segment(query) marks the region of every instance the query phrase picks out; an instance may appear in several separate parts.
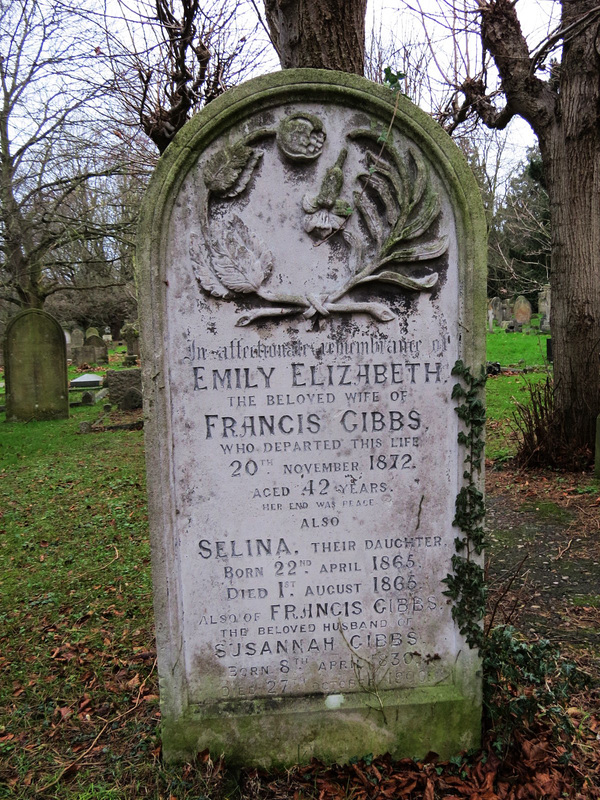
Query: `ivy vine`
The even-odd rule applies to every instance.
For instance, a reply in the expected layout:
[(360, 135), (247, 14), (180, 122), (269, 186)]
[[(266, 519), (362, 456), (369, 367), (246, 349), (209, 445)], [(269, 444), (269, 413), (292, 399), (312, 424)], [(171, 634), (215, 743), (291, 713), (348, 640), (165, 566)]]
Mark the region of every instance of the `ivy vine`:
[(481, 648), (483, 644), (483, 631), (480, 623), (484, 616), (487, 592), (483, 569), (479, 562), (485, 546), (483, 523), (485, 512), (484, 496), (478, 487), (476, 479), (481, 470), (484, 447), (485, 406), (481, 398), (481, 392), (486, 380), (486, 374), (483, 365), (479, 377), (474, 377), (468, 367), (460, 359), (453, 367), (451, 374), (460, 378), (461, 382), (454, 385), (451, 398), (460, 401), (456, 408), (457, 413), (465, 428), (458, 435), (458, 441), (466, 450), (463, 475), (464, 483), (456, 498), (454, 524), (461, 532), (455, 539), (456, 551), (451, 560), (453, 571), (443, 581), (448, 587), (443, 593), (453, 601), (452, 616), (471, 648)]

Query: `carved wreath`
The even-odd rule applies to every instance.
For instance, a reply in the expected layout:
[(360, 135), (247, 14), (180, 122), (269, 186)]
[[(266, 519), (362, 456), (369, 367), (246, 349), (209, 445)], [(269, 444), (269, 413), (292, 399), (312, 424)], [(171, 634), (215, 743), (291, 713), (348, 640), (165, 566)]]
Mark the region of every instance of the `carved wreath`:
[[(378, 282), (417, 292), (431, 290), (438, 282), (437, 271), (421, 278), (408, 276), (404, 271), (407, 266), (436, 259), (448, 251), (447, 237), (433, 235), (432, 229), (441, 212), (440, 201), (432, 186), (428, 168), (419, 153), (410, 148), (404, 161), (394, 147), (371, 130), (355, 130), (348, 135), (349, 141), (370, 140), (376, 147), (376, 152), (366, 149), (366, 170), (355, 176), (356, 188), (350, 202), (342, 197), (347, 149), (342, 149), (334, 165), (327, 169), (317, 194), (303, 196), (304, 231), (320, 241), (341, 235), (350, 251), (348, 275), (342, 283), (327, 294), (290, 295), (269, 289), (266, 284), (274, 268), (274, 256), (236, 213), (216, 232), (209, 220), (208, 209), (211, 196), (221, 200), (236, 198), (246, 190), (263, 155), (253, 143), (275, 134), (281, 157), (299, 164), (320, 158), (326, 136), (319, 118), (306, 114), (296, 114), (284, 120), (277, 131), (260, 130), (217, 152), (205, 166), (202, 176), (208, 191), (200, 233), (191, 235), (190, 252), (196, 278), (204, 291), (224, 300), (234, 300), (241, 295), (255, 295), (268, 305), (242, 314), (236, 324), (243, 327), (261, 318), (302, 313), (306, 319), (338, 313), (365, 313), (382, 322), (392, 321), (396, 315), (382, 303), (353, 301), (348, 295), (357, 286)], [(357, 214), (367, 235), (367, 243), (346, 228), (352, 214)], [(367, 248), (376, 256), (366, 259), (364, 255)]]

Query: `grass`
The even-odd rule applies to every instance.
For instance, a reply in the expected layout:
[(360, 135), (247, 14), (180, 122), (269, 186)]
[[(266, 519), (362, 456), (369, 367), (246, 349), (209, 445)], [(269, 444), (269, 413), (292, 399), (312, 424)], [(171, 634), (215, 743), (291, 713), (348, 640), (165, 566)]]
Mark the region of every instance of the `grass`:
[[(206, 763), (191, 767), (167, 767), (160, 762), (158, 691), (154, 655), (151, 577), (145, 494), (142, 432), (116, 431), (80, 435), (79, 422), (97, 419), (97, 407), (73, 407), (69, 420), (8, 424), (0, 414), (0, 621), (2, 628), (0, 656), (0, 798), (72, 800), (124, 800), (143, 798), (189, 800), (215, 795)], [(523, 399), (527, 376), (501, 376), (488, 382), (487, 394), (490, 422), (489, 456), (501, 457), (511, 449), (492, 425), (504, 423), (516, 399)], [(511, 345), (536, 343), (537, 338), (518, 335), (492, 334), (496, 354), (505, 336)]]
[[(98, 720), (128, 712), (153, 664), (152, 601), (143, 462), (143, 435), (137, 431), (79, 435), (78, 422), (97, 418), (97, 408), (74, 408), (68, 421), (2, 424), (0, 447), (0, 616), (4, 633), (0, 659), (0, 745), (4, 766), (0, 773), (15, 796), (29, 797), (31, 783), (45, 783), (92, 742), (98, 731)], [(155, 726), (156, 692), (148, 705), (145, 736), (136, 743), (136, 752), (147, 756)], [(90, 785), (93, 777), (82, 768), (80, 788)], [(67, 786), (57, 797), (79, 797)], [(53, 755), (58, 746), (61, 757)]]
[(528, 333), (507, 333), (502, 329), (495, 327), (494, 332), (487, 334), (486, 345), (486, 356), (488, 361), (497, 362), (504, 368), (513, 368), (528, 371), (489, 377), (486, 387), (486, 407), (488, 423), (486, 437), (486, 457), (500, 463), (514, 456), (516, 452), (517, 442), (511, 426), (514, 411), (517, 403), (528, 402), (528, 388), (531, 383), (544, 382), (549, 367), (546, 357), (546, 341), (550, 336), (539, 335), (533, 326)]
[(487, 341), (486, 352), (488, 361), (498, 362), (504, 367), (514, 366), (519, 367), (547, 367), (546, 350), (546, 342), (549, 336), (544, 334), (540, 335), (534, 332), (530, 334), (507, 333), (496, 327), (494, 333), (487, 334)]

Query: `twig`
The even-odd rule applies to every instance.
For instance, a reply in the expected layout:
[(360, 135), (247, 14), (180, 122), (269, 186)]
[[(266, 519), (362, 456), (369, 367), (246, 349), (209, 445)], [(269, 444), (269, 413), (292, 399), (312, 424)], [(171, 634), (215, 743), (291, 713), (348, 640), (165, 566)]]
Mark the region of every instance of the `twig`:
[(105, 570), (109, 566), (117, 560), (119, 559), (119, 552), (116, 546), (113, 543), (113, 547), (115, 551), (115, 557), (105, 564), (98, 567), (82, 573), (78, 574), (78, 579), (82, 577), (90, 575), (101, 570)]
[(560, 559), (567, 553), (571, 546), (573, 541), (573, 538), (571, 538), (568, 543), (564, 548), (559, 549), (559, 551), (557, 555), (553, 558), (553, 561), (557, 561)]
[(516, 579), (529, 555), (528, 553), (527, 553), (513, 571), (512, 575), (502, 591), (500, 592), (492, 610), (489, 622), (485, 631), (485, 636), (487, 636), (491, 630), (500, 604), (507, 595), (512, 585)]

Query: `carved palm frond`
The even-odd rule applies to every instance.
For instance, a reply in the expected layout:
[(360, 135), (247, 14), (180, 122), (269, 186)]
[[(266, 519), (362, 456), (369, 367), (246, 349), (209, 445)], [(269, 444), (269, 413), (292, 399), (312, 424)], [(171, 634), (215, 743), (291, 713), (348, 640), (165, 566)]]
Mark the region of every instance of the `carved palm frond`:
[[(366, 138), (379, 145), (379, 154), (368, 149), (366, 158), (369, 171), (356, 176), (363, 189), (354, 193), (354, 204), (364, 226), (376, 247), (377, 255), (373, 262), (364, 270), (357, 283), (364, 283), (379, 280), (409, 289), (418, 290), (432, 288), (438, 280), (437, 272), (421, 279), (409, 277), (398, 272), (392, 272), (390, 268), (434, 259), (444, 255), (448, 246), (447, 237), (434, 235), (426, 237), (441, 214), (441, 205), (426, 163), (419, 153), (411, 148), (403, 158), (389, 142), (381, 142), (374, 131), (360, 130), (349, 134), (352, 139)], [(378, 271), (387, 266), (385, 271)]]

